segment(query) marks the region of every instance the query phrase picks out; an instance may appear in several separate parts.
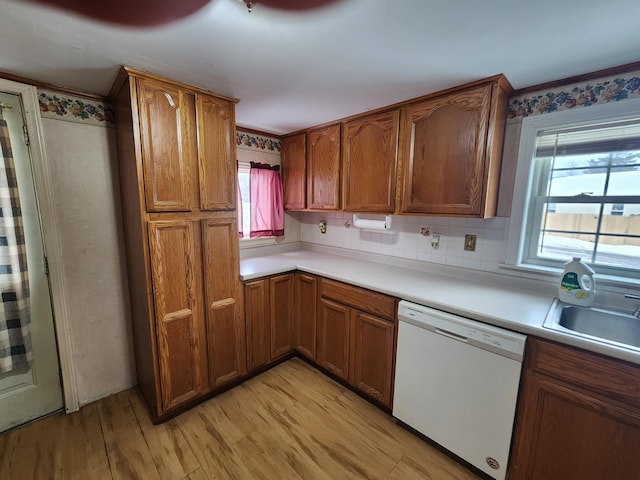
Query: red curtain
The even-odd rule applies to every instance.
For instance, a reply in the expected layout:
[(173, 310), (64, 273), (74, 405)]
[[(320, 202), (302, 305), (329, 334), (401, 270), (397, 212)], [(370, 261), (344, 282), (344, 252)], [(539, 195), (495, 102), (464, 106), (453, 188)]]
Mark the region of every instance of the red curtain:
[(279, 166), (250, 162), (250, 182), (251, 220), (250, 237), (279, 236), (284, 236), (284, 216), (282, 183), (279, 170)]

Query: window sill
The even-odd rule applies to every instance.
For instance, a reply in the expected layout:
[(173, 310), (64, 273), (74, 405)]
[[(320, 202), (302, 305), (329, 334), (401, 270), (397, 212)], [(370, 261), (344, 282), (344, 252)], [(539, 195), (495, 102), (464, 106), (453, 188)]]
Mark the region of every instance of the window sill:
[(256, 237), (258, 238), (239, 239), (239, 248), (242, 249), (253, 248), (274, 245), (276, 242), (276, 237)]
[[(516, 265), (508, 264), (500, 264), (499, 268), (506, 273), (510, 272), (533, 278), (548, 281), (551, 277), (555, 280), (559, 279), (563, 269), (561, 268), (528, 264), (520, 264)], [(598, 286), (605, 286), (626, 289), (626, 288), (635, 289), (640, 289), (640, 279), (596, 273), (595, 277)]]

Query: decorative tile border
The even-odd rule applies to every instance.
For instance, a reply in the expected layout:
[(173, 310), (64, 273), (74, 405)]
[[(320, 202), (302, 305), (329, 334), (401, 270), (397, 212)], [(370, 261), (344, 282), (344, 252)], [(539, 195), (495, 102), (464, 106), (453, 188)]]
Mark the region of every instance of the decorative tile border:
[(281, 151), (281, 141), (275, 138), (257, 135), (241, 131), (236, 131), (236, 144), (238, 148), (263, 152), (268, 153), (279, 154)]
[(513, 119), (577, 108), (620, 101), (633, 98), (640, 98), (640, 72), (633, 72), (617, 76), (607, 77), (594, 81), (583, 82), (552, 89), (546, 92), (542, 91), (511, 98), (508, 107), (508, 118)]
[(38, 99), (42, 118), (43, 117), (102, 126), (113, 126), (114, 122), (114, 114), (113, 107), (109, 104), (101, 102), (97, 100), (90, 100), (82, 98), (45, 90), (38, 90)]

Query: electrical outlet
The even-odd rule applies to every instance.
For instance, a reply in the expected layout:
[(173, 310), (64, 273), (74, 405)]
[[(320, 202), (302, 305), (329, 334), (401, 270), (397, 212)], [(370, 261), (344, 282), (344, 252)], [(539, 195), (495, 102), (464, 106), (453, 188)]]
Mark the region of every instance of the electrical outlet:
[(464, 250), (473, 252), (476, 248), (476, 243), (477, 235), (473, 235), (467, 234), (465, 236), (464, 246)]

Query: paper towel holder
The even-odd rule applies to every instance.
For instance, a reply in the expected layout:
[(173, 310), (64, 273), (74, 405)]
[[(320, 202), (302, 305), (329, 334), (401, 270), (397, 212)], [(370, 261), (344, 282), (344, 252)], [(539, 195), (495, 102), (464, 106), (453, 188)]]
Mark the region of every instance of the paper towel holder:
[(369, 220), (361, 219), (359, 214), (353, 214), (353, 226), (357, 228), (365, 229), (380, 230), (390, 230), (392, 223), (392, 215), (385, 215), (385, 220)]

